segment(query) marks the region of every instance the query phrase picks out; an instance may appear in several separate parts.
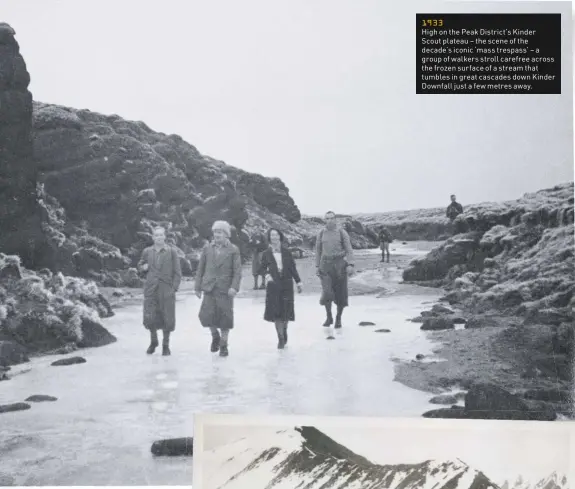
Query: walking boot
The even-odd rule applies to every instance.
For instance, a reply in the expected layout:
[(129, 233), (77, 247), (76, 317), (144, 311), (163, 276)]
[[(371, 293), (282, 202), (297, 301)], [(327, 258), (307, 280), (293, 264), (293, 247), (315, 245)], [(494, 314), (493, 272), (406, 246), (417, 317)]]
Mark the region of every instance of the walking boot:
[(343, 308), (338, 307), (337, 313), (336, 315), (336, 319), (334, 327), (336, 329), (341, 329), (342, 327), (342, 318)]
[(220, 347), (221, 338), (217, 330), (214, 331), (216, 332), (212, 332), (212, 341), (210, 346), (210, 350), (213, 354), (219, 351)]
[(169, 346), (170, 333), (169, 331), (165, 331), (163, 332), (162, 351), (162, 355), (165, 356), (170, 356), (171, 352)]
[(326, 310), (326, 319), (324, 323), (323, 324), (324, 327), (328, 327), (332, 325), (333, 323), (333, 319), (331, 306), (331, 302), (329, 303), (328, 303), (324, 306)]
[(219, 352), (219, 356), (222, 357), (226, 357), (229, 355), (227, 343), (223, 343), (223, 341), (220, 345)]
[(146, 352), (148, 354), (153, 354), (159, 345), (157, 333), (157, 331), (151, 329), (150, 333), (151, 341), (149, 346)]

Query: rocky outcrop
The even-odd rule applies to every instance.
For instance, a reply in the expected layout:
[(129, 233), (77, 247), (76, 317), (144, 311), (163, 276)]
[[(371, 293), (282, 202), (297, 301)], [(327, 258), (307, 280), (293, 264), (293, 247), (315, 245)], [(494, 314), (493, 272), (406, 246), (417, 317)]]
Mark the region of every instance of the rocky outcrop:
[(100, 293), (95, 283), (79, 278), (65, 276), (60, 273), (53, 274), (47, 270), (37, 273), (24, 268), (17, 256), (8, 256), (0, 253), (0, 365), (12, 365), (27, 361), (29, 354), (53, 352), (64, 347), (69, 351), (84, 347), (102, 346), (117, 340), (102, 325), (101, 319), (113, 315), (110, 305)]
[(243, 171), (203, 155), (179, 136), (155, 132), (141, 122), (127, 121), (116, 115), (107, 116), (89, 111), (34, 102), (34, 148), (47, 201), (53, 199), (52, 206), (61, 207), (65, 216), (65, 229), (56, 229), (67, 239), (64, 245), (73, 253), (75, 261), (67, 265), (74, 274), (93, 278), (107, 285), (124, 285), (134, 277), (128, 269), (136, 264), (143, 249), (151, 243), (151, 234), (154, 226), (161, 225), (168, 229), (168, 241), (178, 248), (184, 274), (193, 275), (198, 251), (211, 234), (211, 226), (215, 219), (226, 219), (236, 228), (236, 240), (245, 254), (248, 237), (241, 231), (249, 219), (248, 204), (261, 211), (265, 218), (276, 216), (291, 224), (300, 219), (300, 213), (283, 182)]
[(423, 258), (413, 261), (403, 274), (404, 281), (445, 287), (447, 291), (444, 300), (464, 311), (466, 329), (492, 327), (501, 329), (493, 346), (506, 345), (522, 370), (519, 374), (526, 379), (552, 380), (570, 386), (574, 380), (573, 361), (575, 349), (574, 295), (575, 287), (575, 251), (573, 215), (573, 182), (527, 195), (514, 202), (473, 206), (456, 219), (458, 227), (466, 232), (449, 239)]
[(30, 77), (15, 37), (15, 32), (8, 24), (0, 23), (0, 230), (0, 250), (9, 254), (17, 253), (27, 266), (42, 266), (45, 243), (41, 225), (41, 210), (37, 200), (37, 167), (33, 154), (32, 131), (32, 95), (28, 89)]
[(520, 397), (494, 385), (486, 384), (476, 384), (471, 387), (465, 397), (465, 405), (461, 407), (457, 406), (429, 411), (424, 413), (423, 417), (432, 418), (512, 420), (527, 420), (554, 421), (557, 417), (556, 413), (549, 409), (540, 409), (539, 406), (531, 405)]
[[(452, 303), (461, 303), (478, 314), (493, 310), (527, 318), (531, 321), (558, 325), (572, 320), (571, 310), (575, 287), (574, 264), (573, 183), (528, 195), (518, 201), (515, 207), (508, 205), (479, 207), (474, 214), (464, 214), (461, 220), (474, 222), (475, 229), (469, 233), (454, 236), (422, 259), (415, 260), (403, 274), (404, 280), (410, 282), (425, 282), (432, 281), (447, 288), (450, 292), (446, 298)], [(494, 209), (504, 213), (499, 215)]]
[(291, 223), (296, 223), (302, 218), (301, 213), (293, 200), (289, 194), (289, 188), (278, 178), (268, 178), (261, 175), (247, 172), (238, 168), (220, 163), (220, 169), (230, 180), (234, 181), (237, 189), (243, 194), (251, 197), (256, 204), (285, 219)]

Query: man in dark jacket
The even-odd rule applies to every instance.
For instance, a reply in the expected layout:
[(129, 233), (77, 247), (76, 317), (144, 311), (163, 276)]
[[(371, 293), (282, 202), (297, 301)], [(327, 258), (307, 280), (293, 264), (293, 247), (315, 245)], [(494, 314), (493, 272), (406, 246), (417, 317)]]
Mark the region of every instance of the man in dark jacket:
[(463, 207), (456, 201), (456, 197), (455, 195), (451, 195), (451, 202), (446, 211), (446, 216), (452, 221), (459, 215), (464, 212), (463, 211)]
[(382, 227), (380, 230), (378, 235), (380, 244), (380, 248), (382, 252), (382, 257), (381, 262), (384, 262), (386, 253), (387, 251), (387, 262), (390, 263), (390, 256), (389, 245), (393, 240), (390, 232), (386, 227)]

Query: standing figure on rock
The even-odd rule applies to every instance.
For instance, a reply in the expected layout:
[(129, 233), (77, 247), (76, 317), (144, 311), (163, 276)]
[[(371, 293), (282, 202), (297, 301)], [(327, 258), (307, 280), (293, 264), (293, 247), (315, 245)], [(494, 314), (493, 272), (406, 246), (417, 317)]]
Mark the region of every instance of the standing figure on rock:
[(284, 243), (284, 237), (280, 230), (273, 228), (268, 231), (267, 237), (270, 246), (263, 252), (259, 272), (262, 276), (268, 276), (264, 317), (266, 321), (275, 323), (278, 340), (278, 349), (283, 349), (288, 341), (287, 329), (289, 321), (295, 321), (294, 302), (294, 293), (293, 282), (296, 281), (298, 293), (302, 293), (302, 286), (293, 255)]
[(138, 265), (139, 270), (146, 273), (144, 288), (143, 322), (146, 329), (150, 331), (151, 341), (147, 353), (153, 354), (158, 345), (158, 330), (163, 330), (162, 354), (166, 356), (170, 355), (169, 341), (171, 332), (175, 330), (175, 307), (176, 293), (181, 283), (182, 275), (180, 260), (175, 248), (166, 244), (166, 232), (164, 227), (156, 227), (153, 233), (154, 245), (144, 249)]
[(354, 261), (352, 245), (348, 233), (337, 225), (334, 212), (330, 211), (325, 216), (326, 227), (321, 230), (316, 239), (315, 255), (316, 259), (316, 272), (321, 281), (322, 289), (320, 304), (325, 307), (327, 316), (323, 326), (326, 326), (327, 339), (333, 339), (330, 326), (334, 323), (332, 313), (332, 303), (336, 303), (337, 309), (335, 324), (335, 329), (340, 333), (342, 326), (342, 315), (344, 308), (348, 306), (348, 277), (353, 274)]
[(234, 321), (233, 309), (234, 299), (240, 288), (242, 266), (239, 248), (230, 242), (231, 232), (231, 226), (225, 221), (217, 221), (212, 225), (213, 241), (203, 248), (199, 263), (195, 281), (195, 291), (198, 298), (203, 298), (199, 314), (201, 325), (210, 329), (212, 335), (211, 352), (219, 352), (221, 357), (229, 356), (228, 343), (229, 331), (233, 329)]
[[(252, 251), (252, 274), (254, 278), (254, 290), (266, 288), (265, 276), (260, 273), (261, 264), (261, 260), (263, 252), (267, 249), (267, 245), (266, 240), (263, 234), (257, 231), (250, 239), (250, 247)], [(258, 279), (261, 275), (262, 279), (262, 283), (261, 287), (258, 287)]]
[(456, 217), (462, 213), (463, 213), (463, 208), (461, 204), (456, 201), (456, 197), (455, 195), (451, 195), (451, 202), (447, 208), (446, 213), (446, 217), (450, 219), (452, 223)]
[(387, 252), (387, 263), (391, 262), (390, 261), (390, 253), (389, 246), (393, 239), (388, 229), (384, 226), (382, 226), (379, 232), (378, 236), (380, 244), (380, 248), (382, 252), (381, 262), (384, 262), (386, 254)]

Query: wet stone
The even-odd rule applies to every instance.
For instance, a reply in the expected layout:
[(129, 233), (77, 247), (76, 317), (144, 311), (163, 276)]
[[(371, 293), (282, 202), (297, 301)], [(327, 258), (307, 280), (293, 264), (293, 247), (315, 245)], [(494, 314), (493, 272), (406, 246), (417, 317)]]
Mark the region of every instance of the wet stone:
[(33, 395), (24, 400), (27, 402), (51, 402), (59, 400), (55, 397), (47, 395)]
[(181, 438), (167, 439), (156, 441), (151, 445), (151, 453), (156, 456), (193, 456), (193, 437), (183, 437)]
[(454, 329), (454, 324), (452, 319), (439, 317), (437, 318), (427, 318), (423, 324), (420, 329), (423, 330), (434, 331), (441, 330)]
[(415, 358), (417, 359), (415, 360), (422, 360), (426, 357), (422, 354), (417, 354)]
[(374, 326), (375, 324), (375, 323), (368, 321), (361, 321), (359, 324), (359, 326)]
[(0, 405), (0, 414), (5, 413), (18, 411), (27, 410), (31, 408), (30, 404), (29, 404), (22, 402), (18, 402), (20, 403), (16, 403), (4, 405)]
[(86, 359), (82, 357), (69, 357), (71, 358), (67, 358), (61, 359), (56, 361), (51, 364), (53, 366), (64, 366), (76, 364), (86, 363)]
[(374, 331), (377, 333), (389, 333), (392, 331), (388, 329), (378, 329)]

